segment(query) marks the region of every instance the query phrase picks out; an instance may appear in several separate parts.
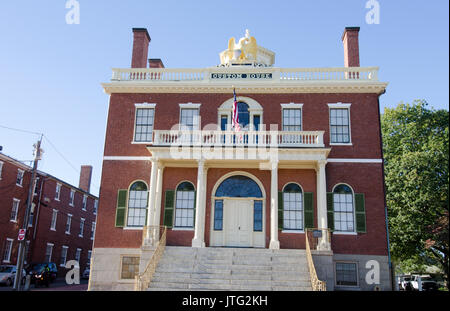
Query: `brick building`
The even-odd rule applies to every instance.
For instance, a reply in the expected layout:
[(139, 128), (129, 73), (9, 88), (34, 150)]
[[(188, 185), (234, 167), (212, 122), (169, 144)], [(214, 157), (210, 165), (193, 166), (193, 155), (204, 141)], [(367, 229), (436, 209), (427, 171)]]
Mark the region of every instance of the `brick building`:
[[(25, 266), (32, 262), (55, 262), (58, 267), (60, 277), (65, 276), (65, 263), (70, 260), (78, 260), (80, 264), (80, 269), (84, 269), (90, 260), (94, 235), (98, 202), (98, 198), (90, 193), (91, 166), (81, 166), (79, 187), (74, 186), (42, 171), (37, 171), (37, 179), (35, 183), (31, 215), (28, 220), (28, 226), (26, 235)], [(1, 264), (17, 264), (17, 257), (19, 245), (17, 237), (24, 220), (32, 168), (7, 155), (0, 153), (0, 246)]]
[[(275, 53), (256, 44), (256, 39), (248, 33), (236, 43), (233, 37), (228, 44), (228, 49), (219, 54), (220, 65), (199, 69), (165, 69), (161, 59), (147, 59), (150, 37), (146, 29), (134, 28), (131, 68), (115, 68), (110, 82), (102, 84), (105, 92), (110, 95), (103, 164), (97, 232), (94, 244), (90, 289), (132, 289), (134, 271), (143, 272), (149, 257), (143, 236), (150, 226), (167, 226), (167, 246), (189, 246), (195, 249), (244, 248), (275, 250), (304, 250), (306, 246), (306, 228), (317, 228), (313, 256), (319, 279), (324, 280), (328, 290), (360, 289), (373, 290), (375, 285), (384, 290), (391, 290), (387, 239), (379, 106), (379, 98), (388, 84), (377, 80), (378, 67), (359, 67), (359, 27), (347, 27), (342, 35), (345, 68), (274, 68)], [(366, 283), (366, 276), (375, 265), (379, 270), (379, 281)], [(235, 289), (232, 278), (219, 289)], [(192, 281), (185, 289), (199, 288)], [(239, 132), (233, 119), (238, 116)]]

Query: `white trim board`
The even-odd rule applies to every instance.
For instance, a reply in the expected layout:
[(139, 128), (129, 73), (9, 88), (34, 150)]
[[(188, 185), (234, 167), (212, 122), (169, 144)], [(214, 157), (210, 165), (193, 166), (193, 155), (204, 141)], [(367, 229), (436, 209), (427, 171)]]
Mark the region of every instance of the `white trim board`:
[(356, 159), (350, 158), (345, 159), (339, 158), (329, 158), (328, 157), (327, 162), (333, 163), (383, 163), (383, 159), (360, 159), (354, 158)]
[(140, 160), (149, 161), (153, 158), (150, 156), (151, 157), (147, 156), (105, 156), (104, 155), (103, 160)]

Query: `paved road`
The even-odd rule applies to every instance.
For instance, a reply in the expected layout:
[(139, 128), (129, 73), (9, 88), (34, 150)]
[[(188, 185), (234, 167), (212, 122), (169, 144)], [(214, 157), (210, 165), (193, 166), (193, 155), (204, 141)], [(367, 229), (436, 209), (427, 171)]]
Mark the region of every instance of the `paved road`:
[[(50, 284), (49, 288), (45, 287), (46, 286), (35, 288), (34, 284), (30, 285), (30, 291), (86, 291), (88, 287), (88, 280), (84, 279), (80, 279), (80, 284), (67, 285), (65, 281), (66, 280), (62, 278), (60, 279), (56, 279), (54, 282)], [(0, 291), (12, 291), (12, 286), (10, 287), (4, 286), (6, 285), (1, 284), (0, 287)]]

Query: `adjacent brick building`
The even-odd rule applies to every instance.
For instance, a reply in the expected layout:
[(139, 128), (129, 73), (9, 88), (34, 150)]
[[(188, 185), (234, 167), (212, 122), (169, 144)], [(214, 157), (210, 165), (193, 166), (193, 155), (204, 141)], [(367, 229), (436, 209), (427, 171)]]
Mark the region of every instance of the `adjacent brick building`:
[[(78, 260), (80, 264), (80, 269), (84, 269), (90, 263), (98, 203), (98, 198), (90, 193), (90, 181), (92, 170), (92, 166), (83, 166), (80, 175), (80, 186), (76, 187), (56, 177), (41, 171), (37, 171), (37, 182), (35, 183), (31, 215), (28, 220), (28, 227), (26, 235), (26, 245), (25, 266), (33, 262), (55, 262), (58, 267), (60, 277), (65, 276), (65, 263), (70, 260)], [(22, 227), (24, 220), (32, 168), (7, 155), (0, 153), (0, 243), (1, 264), (17, 264), (18, 245), (18, 230)]]
[[(326, 280), (328, 289), (374, 289), (365, 280), (369, 261), (374, 260), (380, 264), (380, 288), (389, 291), (390, 287), (381, 141), (379, 98), (388, 84), (377, 80), (378, 67), (359, 67), (358, 27), (347, 27), (342, 35), (345, 68), (279, 68), (273, 66), (275, 53), (258, 45), (248, 32), (236, 45), (234, 39), (229, 41), (229, 49), (220, 53), (221, 65), (199, 69), (166, 69), (160, 59), (146, 59), (150, 37), (146, 29), (133, 28), (134, 37), (131, 68), (114, 69), (111, 81), (103, 84), (104, 91), (110, 95), (103, 164), (97, 232), (94, 247), (91, 289), (130, 289), (133, 281), (123, 278), (124, 256), (141, 256), (142, 236), (146, 226), (168, 226), (167, 244), (175, 246), (210, 247), (294, 248), (305, 249), (305, 228), (328, 228), (332, 233), (330, 239), (326, 233), (319, 240), (314, 258), (319, 277)], [(235, 112), (239, 119), (240, 131), (236, 133)]]

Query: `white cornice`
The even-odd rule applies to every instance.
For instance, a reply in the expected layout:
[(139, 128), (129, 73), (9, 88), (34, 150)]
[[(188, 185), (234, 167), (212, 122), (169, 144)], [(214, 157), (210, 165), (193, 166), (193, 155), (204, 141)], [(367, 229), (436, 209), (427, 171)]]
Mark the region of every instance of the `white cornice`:
[(183, 82), (176, 83), (170, 82), (153, 83), (142, 81), (123, 81), (117, 82), (101, 83), (105, 93), (109, 94), (116, 93), (232, 93), (232, 84), (235, 86), (237, 92), (242, 93), (263, 93), (268, 94), (291, 93), (372, 93), (379, 94), (383, 93), (389, 83), (383, 82), (369, 82), (365, 81), (345, 82), (294, 82), (287, 84), (280, 85), (276, 83), (267, 83), (261, 82), (249, 83), (231, 83), (224, 84), (212, 83), (203, 83), (199, 82), (195, 83)]

